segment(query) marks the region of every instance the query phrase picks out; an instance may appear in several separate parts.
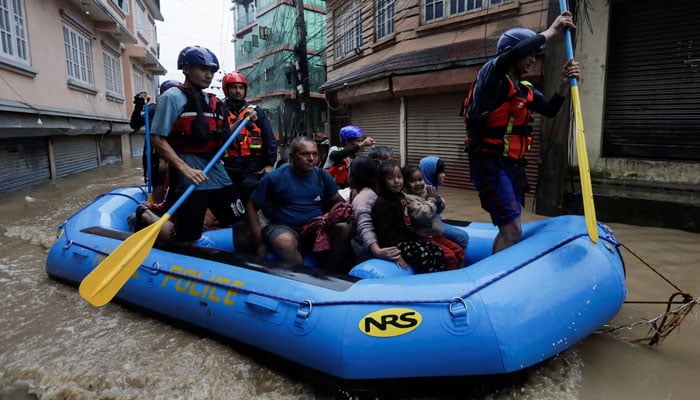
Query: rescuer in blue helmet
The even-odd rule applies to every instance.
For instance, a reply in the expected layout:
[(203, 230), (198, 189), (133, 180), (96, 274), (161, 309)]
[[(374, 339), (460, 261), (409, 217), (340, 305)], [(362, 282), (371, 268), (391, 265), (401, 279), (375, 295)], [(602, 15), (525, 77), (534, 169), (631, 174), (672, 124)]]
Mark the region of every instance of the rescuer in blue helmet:
[(348, 187), (348, 171), (350, 162), (357, 154), (361, 148), (374, 146), (375, 140), (369, 136), (365, 137), (361, 128), (353, 125), (346, 125), (341, 128), (339, 134), (340, 142), (344, 147), (333, 146), (329, 150), (328, 157), (324, 165), (324, 169), (328, 171), (340, 187), (344, 188)]
[[(192, 183), (197, 185), (174, 215), (174, 225), (169, 225), (161, 231), (161, 237), (168, 238), (178, 245), (186, 245), (200, 239), (207, 208), (212, 212), (220, 224), (227, 226), (236, 220), (231, 205), (233, 198), (233, 185), (222, 164), (218, 161), (207, 174), (202, 171), (230, 133), (227, 108), (215, 95), (202, 91), (210, 86), (215, 72), (219, 70), (218, 58), (208, 49), (200, 46), (188, 46), (181, 51), (177, 60), (177, 67), (182, 70), (185, 77), (184, 83), (165, 91), (159, 99), (159, 105), (151, 127), (153, 145), (169, 165), (169, 183), (173, 201), (183, 194)], [(153, 216), (147, 212), (142, 212), (143, 219)]]

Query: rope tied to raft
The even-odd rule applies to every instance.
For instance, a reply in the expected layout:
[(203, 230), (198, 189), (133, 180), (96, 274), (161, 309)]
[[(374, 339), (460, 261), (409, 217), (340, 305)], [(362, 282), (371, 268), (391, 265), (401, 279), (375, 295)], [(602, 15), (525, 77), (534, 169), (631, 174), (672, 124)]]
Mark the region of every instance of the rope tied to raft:
[[(647, 267), (676, 290), (667, 301), (625, 301), (624, 304), (665, 304), (666, 308), (665, 312), (652, 318), (638, 321), (630, 324), (617, 326), (609, 325), (605, 325), (596, 333), (613, 333), (624, 329), (631, 330), (639, 326), (645, 325), (649, 326), (647, 333), (642, 337), (630, 340), (631, 343), (641, 343), (645, 342), (650, 346), (659, 346), (674, 331), (678, 329), (687, 316), (691, 313), (695, 305), (700, 303), (689, 293), (681, 289), (669, 279), (632, 250), (627, 246), (621, 243), (621, 245)], [(675, 304), (678, 307), (672, 308)]]

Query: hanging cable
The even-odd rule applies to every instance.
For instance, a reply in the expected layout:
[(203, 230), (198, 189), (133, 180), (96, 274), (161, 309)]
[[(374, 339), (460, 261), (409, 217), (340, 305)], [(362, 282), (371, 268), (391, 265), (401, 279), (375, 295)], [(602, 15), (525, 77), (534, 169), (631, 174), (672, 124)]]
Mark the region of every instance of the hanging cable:
[[(658, 346), (675, 330), (680, 327), (681, 324), (699, 302), (688, 292), (682, 290), (679, 286), (675, 284), (626, 245), (620, 243), (622, 246), (650, 270), (676, 290), (667, 301), (624, 301), (625, 304), (666, 304), (666, 311), (663, 313), (652, 318), (642, 320), (629, 324), (616, 326), (612, 325), (606, 325), (596, 333), (613, 333), (623, 329), (630, 330), (636, 327), (647, 325), (649, 326), (647, 333), (642, 337), (630, 340), (631, 343), (639, 343), (646, 342), (650, 346)], [(679, 305), (673, 309), (673, 305)]]

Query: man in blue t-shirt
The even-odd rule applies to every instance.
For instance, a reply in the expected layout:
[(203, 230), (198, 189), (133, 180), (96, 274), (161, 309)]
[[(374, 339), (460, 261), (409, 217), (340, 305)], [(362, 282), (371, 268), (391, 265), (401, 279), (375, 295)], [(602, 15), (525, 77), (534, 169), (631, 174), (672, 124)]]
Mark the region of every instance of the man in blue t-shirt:
[[(264, 177), (252, 195), (247, 205), (247, 212), (253, 240), (258, 243), (257, 256), (264, 257), (267, 252), (267, 245), (271, 246), (272, 252), (281, 259), (296, 265), (303, 264), (303, 257), (300, 249), (302, 228), (313, 218), (324, 214), (323, 205), (343, 202), (342, 198), (338, 193), (338, 186), (326, 171), (318, 167), (318, 148), (314, 141), (306, 137), (297, 137), (290, 143), (290, 163), (272, 171)], [(332, 236), (339, 244), (344, 240), (349, 240), (349, 223), (340, 223), (335, 226)], [(257, 212), (263, 208), (270, 222), (262, 229)], [(335, 270), (336, 265), (346, 260), (330, 254), (328, 260), (330, 268)], [(331, 253), (335, 250), (341, 251), (343, 247), (332, 244)]]

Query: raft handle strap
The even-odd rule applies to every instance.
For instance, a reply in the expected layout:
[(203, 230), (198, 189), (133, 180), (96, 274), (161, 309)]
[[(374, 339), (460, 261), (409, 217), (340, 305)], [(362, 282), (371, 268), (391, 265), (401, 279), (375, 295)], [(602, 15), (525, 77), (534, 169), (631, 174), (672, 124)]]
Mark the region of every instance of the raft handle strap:
[[(312, 303), (311, 301), (307, 299), (300, 303), (296, 314), (297, 318), (300, 319), (306, 320), (310, 317), (312, 310)], [(303, 307), (308, 304), (308, 308)]]
[[(448, 306), (450, 314), (454, 317), (460, 317), (468, 311), (468, 306), (465, 298), (456, 296), (451, 299), (451, 301)], [(455, 315), (455, 311), (453, 309), (453, 304), (455, 304), (458, 302), (462, 303), (464, 307), (463, 311), (459, 310), (459, 315)]]

